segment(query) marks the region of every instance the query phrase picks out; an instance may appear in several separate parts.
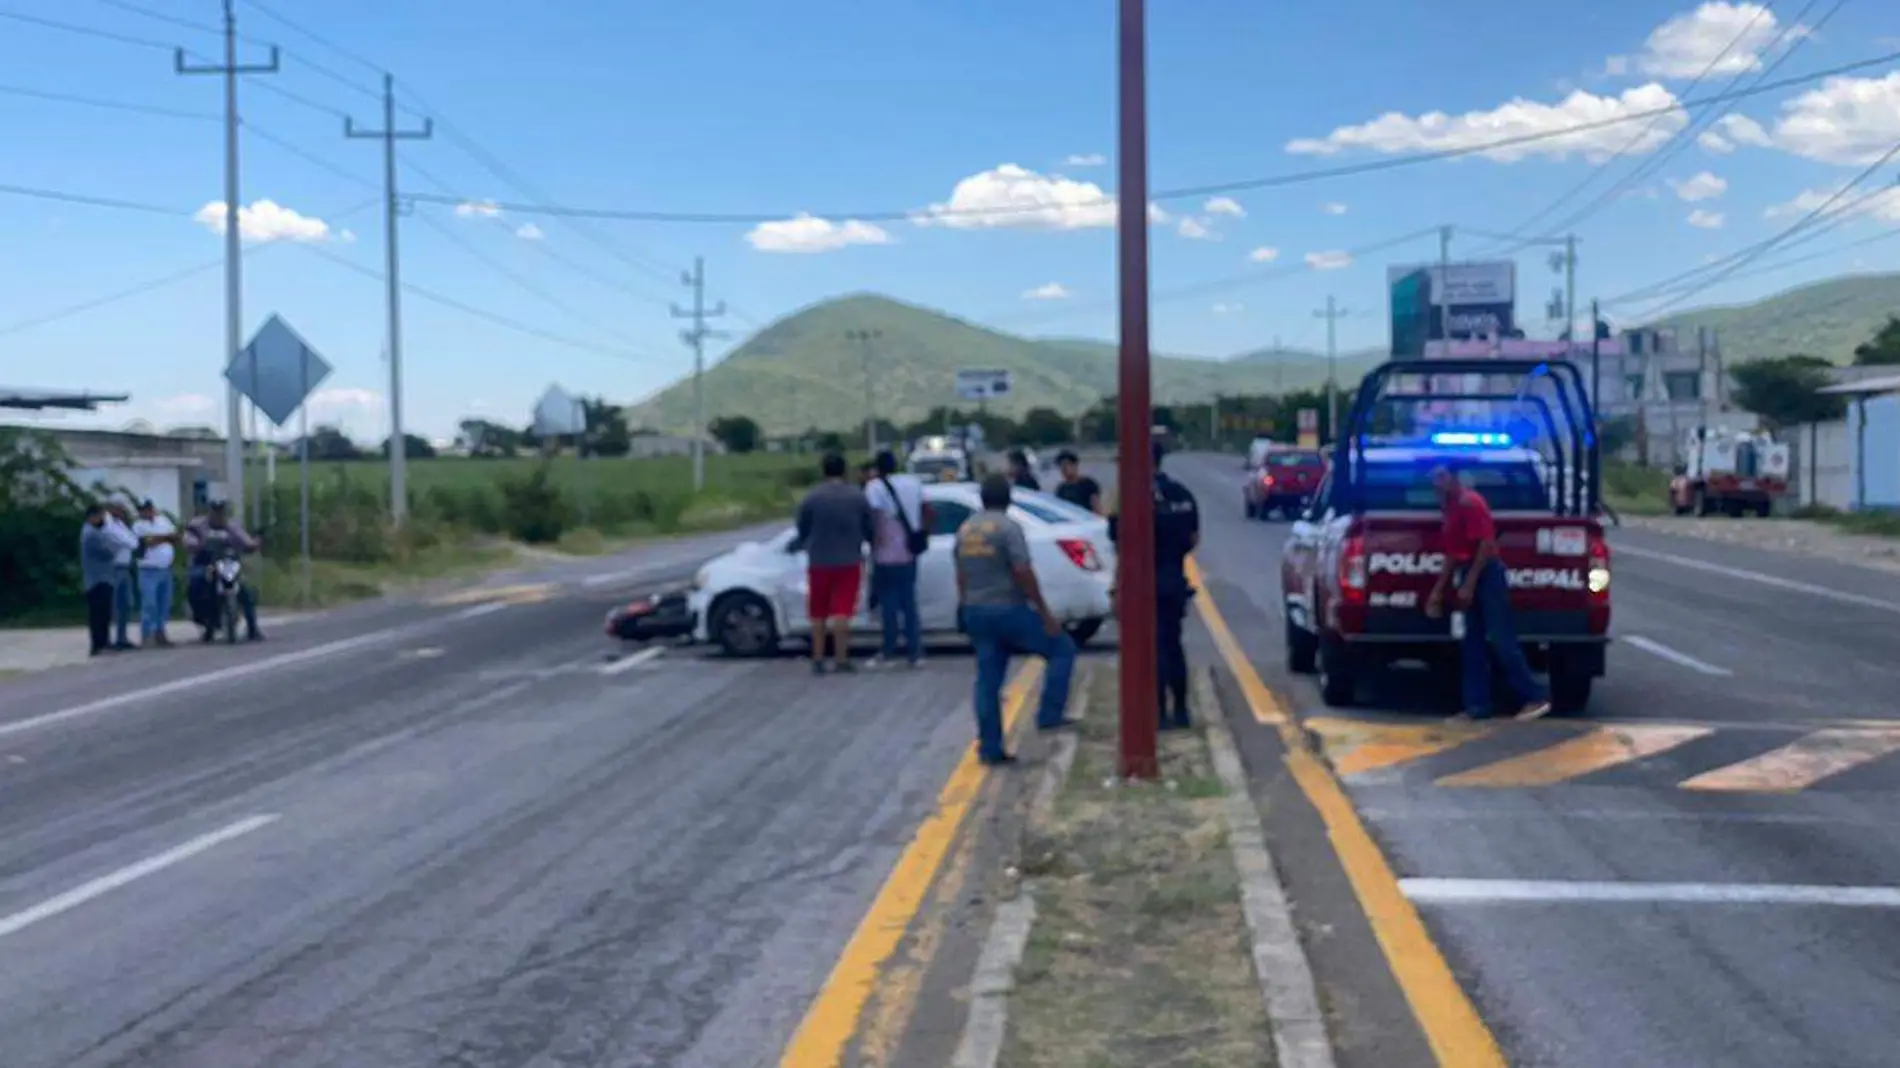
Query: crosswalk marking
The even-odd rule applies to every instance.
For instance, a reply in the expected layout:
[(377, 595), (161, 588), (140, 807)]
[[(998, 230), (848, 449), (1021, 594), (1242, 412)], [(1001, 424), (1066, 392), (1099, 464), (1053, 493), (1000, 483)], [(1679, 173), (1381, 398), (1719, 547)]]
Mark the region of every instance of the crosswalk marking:
[(1713, 733), (1710, 728), (1686, 726), (1621, 726), (1599, 728), (1556, 744), (1436, 780), (1437, 785), (1471, 787), (1523, 787), (1552, 785), (1662, 753)]
[(1681, 783), (1683, 789), (1706, 791), (1785, 792), (1804, 790), (1817, 782), (1900, 750), (1900, 731), (1832, 729), (1817, 731), (1755, 758), (1700, 774)]
[(1311, 717), (1304, 722), (1307, 728), (1319, 735), (1335, 769), (1342, 776), (1392, 767), (1446, 751), (1489, 734), (1494, 728), (1479, 724), (1385, 724), (1330, 717)]

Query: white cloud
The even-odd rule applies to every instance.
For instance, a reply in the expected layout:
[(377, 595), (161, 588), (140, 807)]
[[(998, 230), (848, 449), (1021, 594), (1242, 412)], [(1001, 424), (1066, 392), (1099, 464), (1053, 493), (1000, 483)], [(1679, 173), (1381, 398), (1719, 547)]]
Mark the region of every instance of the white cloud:
[(1345, 268), (1353, 264), (1353, 257), (1342, 249), (1307, 253), (1304, 258), (1306, 263), (1313, 270), (1336, 270)]
[(1753, 119), (1741, 114), (1729, 114), (1721, 117), (1714, 125), (1729, 139), (1738, 144), (1753, 147), (1773, 147), (1774, 141), (1763, 127)]
[[(1849, 191), (1833, 202), (1822, 217), (1831, 218), (1837, 215), (1863, 215), (1885, 222), (1900, 223), (1900, 187), (1890, 187), (1877, 192), (1859, 190)], [(1828, 190), (1805, 190), (1789, 201), (1769, 207), (1763, 214), (1770, 219), (1788, 216), (1805, 215), (1829, 203), (1838, 191), (1838, 187)]]
[(467, 218), (491, 218), (500, 216), (502, 212), (498, 205), (492, 200), (470, 200), (455, 205), (454, 212), (457, 216)]
[[(239, 207), (239, 234), (245, 240), (264, 242), (282, 240), (309, 243), (328, 241), (333, 237), (330, 225), (318, 218), (301, 214), (266, 198)], [(194, 220), (219, 234), (224, 234), (226, 226), (226, 205), (221, 200), (208, 203), (194, 215)]]
[(345, 229), (338, 234), (338, 240), (343, 243), (348, 244), (355, 243), (358, 239), (357, 235), (353, 230)]
[(1702, 171), (1685, 180), (1668, 179), (1668, 184), (1681, 200), (1692, 203), (1717, 198), (1723, 195), (1728, 187), (1726, 180), (1708, 171)]
[(1900, 138), (1900, 70), (1879, 78), (1828, 78), (1820, 88), (1808, 91), (1783, 104), (1783, 114), (1776, 124), (1772, 143), (1797, 155), (1834, 164), (1872, 164)]
[(1722, 213), (1696, 209), (1689, 214), (1686, 221), (1692, 226), (1703, 229), (1719, 229), (1724, 225), (1725, 217)]
[(1349, 209), (1346, 204), (1338, 202), (1328, 202), (1320, 205), (1321, 212), (1328, 215), (1337, 216), (1341, 216), (1346, 215)]
[(1712, 154), (1719, 155), (1727, 155), (1735, 152), (1735, 146), (1719, 134), (1711, 130), (1706, 130), (1697, 136), (1698, 145)]
[(1246, 218), (1246, 211), (1238, 202), (1231, 198), (1223, 196), (1216, 196), (1207, 200), (1203, 206), (1203, 210), (1210, 215), (1222, 215), (1237, 218)]
[(1279, 257), (1279, 249), (1268, 246), (1255, 247), (1249, 254), (1248, 258), (1252, 263), (1271, 263)]
[(535, 224), (530, 222), (524, 224), (515, 230), (515, 235), (521, 239), (531, 241), (541, 241), (545, 239), (545, 232)]
[(1177, 231), (1181, 237), (1194, 240), (1219, 240), (1219, 235), (1214, 233), (1207, 224), (1207, 220), (1191, 217), (1183, 217), (1179, 222)]
[(1076, 167), (1097, 167), (1105, 165), (1107, 161), (1106, 156), (1100, 153), (1086, 153), (1084, 154), (1072, 154), (1066, 157), (1063, 162), (1065, 166)]
[[(1365, 124), (1337, 128), (1323, 138), (1295, 139), (1286, 146), (1289, 153), (1329, 156), (1354, 147), (1389, 154), (1470, 149), (1499, 140), (1543, 134), (1679, 105), (1675, 95), (1660, 85), (1652, 83), (1628, 89), (1616, 96), (1598, 96), (1579, 89), (1555, 105), (1517, 98), (1488, 111), (1471, 111), (1455, 117), (1439, 110), (1414, 117), (1391, 111)], [(1509, 163), (1537, 156), (1561, 160), (1577, 154), (1592, 162), (1603, 162), (1628, 146), (1626, 155), (1652, 152), (1687, 125), (1689, 116), (1678, 108), (1640, 124), (1632, 122), (1556, 134), (1540, 140), (1499, 146), (1475, 153), (1496, 162)]]
[(814, 253), (832, 251), (854, 245), (884, 245), (894, 243), (894, 238), (883, 228), (872, 223), (856, 220), (837, 222), (800, 212), (792, 219), (762, 223), (746, 234), (746, 240), (758, 251), (781, 253)]
[(1649, 34), (1643, 50), (1633, 57), (1612, 56), (1604, 67), (1606, 73), (1616, 77), (1633, 70), (1646, 76), (1685, 80), (1703, 75), (1737, 74), (1761, 69), (1764, 52), (1778, 41), (1788, 43), (1810, 32), (1797, 24), (1783, 38), (1778, 18), (1763, 4), (1710, 1), (1689, 12), (1670, 18)]
[(377, 409), (383, 404), (383, 395), (373, 390), (355, 387), (328, 387), (314, 391), (307, 401), (312, 417), (323, 415), (334, 417), (345, 414)]
[(1059, 283), (1055, 282), (1050, 282), (1026, 291), (1021, 295), (1024, 300), (1059, 300), (1069, 298), (1072, 294), (1068, 289)]
[(1233, 302), (1218, 302), (1213, 305), (1211, 310), (1218, 315), (1234, 314), (1244, 310), (1244, 304)]
[[(1011, 228), (1057, 230), (1113, 227), (1117, 218), (1116, 198), (1094, 183), (1053, 175), (1044, 175), (1012, 163), (1006, 163), (957, 182), (947, 202), (935, 204), (912, 217), (917, 225), (938, 225), (955, 229)], [(1169, 222), (1168, 214), (1152, 203), (1148, 212), (1151, 223)]]

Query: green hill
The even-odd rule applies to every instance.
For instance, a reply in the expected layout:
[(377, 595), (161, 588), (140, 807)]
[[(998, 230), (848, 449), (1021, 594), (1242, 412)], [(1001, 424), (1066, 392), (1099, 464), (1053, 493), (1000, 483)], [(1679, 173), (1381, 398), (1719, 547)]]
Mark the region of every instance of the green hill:
[[(864, 352), (848, 335), (849, 331), (877, 331), (872, 350), (875, 402), (879, 416), (900, 424), (920, 420), (940, 405), (955, 405), (955, 373), (962, 368), (1006, 368), (1013, 374), (1013, 397), (994, 406), (998, 411), (1015, 414), (1042, 405), (1068, 413), (1080, 412), (1115, 390), (1117, 371), (1114, 344), (1086, 339), (1030, 339), (995, 331), (938, 312), (878, 296), (859, 295), (817, 304), (769, 325), (707, 371), (704, 380), (708, 419), (736, 413), (751, 416), (771, 433), (853, 426), (864, 417)], [(1325, 382), (1325, 360), (1319, 354), (1290, 350), (1267, 357), (1257, 353), (1226, 361), (1170, 356), (1156, 358), (1154, 389), (1156, 403), (1204, 402), (1216, 396), (1265, 393), (1316, 387)], [(637, 424), (675, 430), (691, 426), (692, 388), (688, 378), (635, 405), (630, 414)], [(1342, 355), (1338, 372), (1343, 382), (1353, 381), (1373, 359), (1364, 353)]]
[(1870, 340), (1890, 315), (1900, 314), (1900, 274), (1868, 274), (1838, 278), (1798, 287), (1749, 304), (1697, 309), (1666, 318), (1655, 325), (1675, 327), (1682, 343), (1692, 346), (1696, 328), (1704, 326), (1715, 329), (1726, 361), (1737, 362), (1802, 352), (1843, 364), (1851, 362), (1854, 347)]

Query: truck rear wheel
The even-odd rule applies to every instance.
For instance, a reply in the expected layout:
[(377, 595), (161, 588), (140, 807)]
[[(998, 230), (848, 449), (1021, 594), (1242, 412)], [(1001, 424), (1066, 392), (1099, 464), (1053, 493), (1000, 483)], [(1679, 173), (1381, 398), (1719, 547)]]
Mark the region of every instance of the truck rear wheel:
[(1357, 658), (1348, 644), (1336, 638), (1321, 637), (1318, 642), (1317, 663), (1321, 696), (1324, 703), (1332, 707), (1351, 707), (1357, 699)]

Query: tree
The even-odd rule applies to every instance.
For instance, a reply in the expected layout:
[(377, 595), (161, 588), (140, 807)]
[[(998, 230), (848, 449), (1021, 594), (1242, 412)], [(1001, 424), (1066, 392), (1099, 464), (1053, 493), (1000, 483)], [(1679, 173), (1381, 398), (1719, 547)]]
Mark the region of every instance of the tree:
[(1598, 427), (1598, 443), (1601, 453), (1607, 456), (1618, 456), (1636, 442), (1637, 434), (1637, 423), (1634, 417), (1625, 415), (1602, 419)]
[(472, 457), (487, 458), (510, 458), (516, 456), (521, 444), (521, 436), (519, 431), (501, 424), (478, 418), (469, 418), (458, 423), (459, 441)]
[(1887, 321), (1869, 342), (1856, 347), (1854, 351), (1854, 362), (1858, 365), (1900, 365), (1900, 316), (1890, 315)]
[[(406, 458), (411, 460), (432, 459), (437, 456), (437, 449), (426, 439), (414, 434), (404, 433), (405, 448), (404, 453)], [(381, 447), (383, 456), (392, 455), (391, 448), (392, 438), (386, 438)]]
[(72, 593), (81, 587), (75, 540), (93, 496), (70, 477), (73, 462), (52, 437), (40, 431), (0, 426), (0, 546), (0, 621), (41, 613), (47, 607), (75, 603)]
[(741, 416), (723, 416), (715, 419), (708, 425), (708, 432), (730, 452), (740, 454), (750, 453), (758, 450), (762, 437), (762, 430), (756, 421), (748, 417)]
[(1844, 415), (1846, 402), (1841, 396), (1819, 393), (1821, 389), (1832, 384), (1831, 365), (1823, 359), (1803, 354), (1738, 364), (1731, 372), (1736, 385), (1732, 397), (1737, 405), (1760, 416), (1775, 429), (1806, 423), (1831, 421)]
[(1071, 439), (1074, 430), (1073, 421), (1055, 409), (1047, 407), (1037, 407), (1029, 410), (1022, 420), (1019, 432), (1024, 444), (1034, 447), (1045, 447), (1063, 444)]
[(626, 456), (631, 450), (631, 437), (622, 407), (610, 404), (600, 397), (582, 399), (585, 424), (585, 447), (581, 449), (582, 455), (617, 457)]
[(312, 429), (307, 440), (310, 459), (318, 461), (340, 461), (361, 459), (361, 449), (339, 428), (332, 425), (325, 425)]

